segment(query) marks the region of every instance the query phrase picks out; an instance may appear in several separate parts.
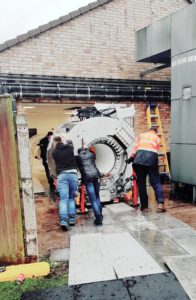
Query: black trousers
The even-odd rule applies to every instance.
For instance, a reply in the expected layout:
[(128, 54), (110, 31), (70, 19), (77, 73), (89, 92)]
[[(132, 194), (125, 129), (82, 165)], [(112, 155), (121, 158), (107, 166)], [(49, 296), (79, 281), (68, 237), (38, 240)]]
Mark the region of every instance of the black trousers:
[(50, 172), (47, 161), (45, 160), (47, 159), (42, 158), (42, 163), (44, 167), (46, 176), (49, 184), (50, 185), (50, 189), (52, 192), (55, 188), (53, 183), (54, 181), (50, 174)]
[(148, 166), (136, 164), (133, 164), (133, 168), (136, 174), (137, 178), (137, 182), (140, 199), (141, 209), (149, 208), (148, 207), (148, 197), (146, 185), (146, 179), (148, 174), (150, 178), (150, 182), (155, 192), (156, 199), (158, 203), (164, 203), (163, 195), (162, 186), (160, 182), (160, 177), (158, 169), (158, 166)]

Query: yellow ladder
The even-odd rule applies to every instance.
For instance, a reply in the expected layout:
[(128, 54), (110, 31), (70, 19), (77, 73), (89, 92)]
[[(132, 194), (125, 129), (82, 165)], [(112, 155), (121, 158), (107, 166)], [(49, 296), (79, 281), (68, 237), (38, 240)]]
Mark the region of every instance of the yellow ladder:
[(159, 170), (160, 174), (164, 174), (168, 176), (170, 179), (170, 171), (167, 156), (165, 143), (163, 133), (161, 121), (159, 111), (158, 105), (156, 104), (149, 104), (147, 107), (147, 120), (148, 128), (155, 127), (157, 128), (157, 133), (161, 140), (161, 146), (160, 150), (158, 154), (159, 158)]

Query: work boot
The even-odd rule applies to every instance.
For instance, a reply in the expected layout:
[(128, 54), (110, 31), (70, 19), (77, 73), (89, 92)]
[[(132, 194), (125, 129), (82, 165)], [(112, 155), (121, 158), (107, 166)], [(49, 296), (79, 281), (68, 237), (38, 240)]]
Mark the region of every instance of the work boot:
[(157, 209), (158, 214), (159, 213), (163, 212), (167, 212), (166, 211), (164, 204), (165, 203), (159, 203)]
[(60, 225), (63, 231), (66, 231), (70, 229), (70, 227), (68, 223), (64, 220), (61, 220), (60, 223)]
[(141, 207), (140, 210), (142, 212), (149, 212), (150, 211), (148, 207)]
[(146, 213), (150, 212), (150, 209), (149, 208), (145, 208), (143, 209), (140, 210), (144, 213)]
[(94, 221), (94, 225), (97, 226), (103, 226), (102, 220), (95, 219)]

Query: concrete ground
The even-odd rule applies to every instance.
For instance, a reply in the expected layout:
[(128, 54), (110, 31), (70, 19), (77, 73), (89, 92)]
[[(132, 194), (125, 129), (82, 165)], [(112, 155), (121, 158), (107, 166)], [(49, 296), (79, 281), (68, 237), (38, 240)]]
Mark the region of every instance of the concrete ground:
[(149, 188), (149, 204), (151, 212), (143, 213), (123, 203), (107, 205), (103, 208), (104, 220), (104, 227), (98, 228), (93, 225), (93, 214), (91, 210), (85, 215), (77, 215), (76, 226), (72, 228), (70, 232), (62, 232), (59, 227), (58, 214), (58, 199), (55, 203), (45, 195), (36, 195), (36, 206), (38, 225), (38, 237), (40, 254), (45, 255), (52, 254), (51, 259), (55, 260), (62, 259), (69, 260), (69, 286), (55, 289), (24, 293), (22, 299), (64, 299), (66, 293), (66, 299), (92, 299), (96, 300), (129, 299), (157, 300), (176, 299), (182, 300), (189, 299), (196, 300), (196, 288), (194, 276), (196, 269), (195, 243), (196, 239), (195, 231), (190, 228), (196, 229), (196, 207), (181, 201), (169, 200), (170, 185), (164, 185), (164, 194), (166, 201), (167, 213), (156, 214), (156, 204), (153, 191)]
[[(69, 248), (70, 238), (68, 233), (61, 230), (59, 226), (58, 209), (58, 200), (55, 202), (48, 197), (47, 194), (35, 194), (36, 212), (37, 218), (38, 240), (39, 252), (40, 256), (44, 256), (49, 255), (53, 250), (58, 249)], [(176, 201), (169, 199), (170, 185), (164, 185), (164, 193), (167, 212), (178, 219), (186, 223), (196, 229), (196, 205), (193, 205), (190, 203), (183, 202), (184, 199)], [(92, 227), (93, 225), (93, 217), (88, 214), (78, 217), (76, 223), (76, 227), (82, 223), (85, 227), (85, 220), (89, 222), (92, 217)], [(150, 205), (153, 213), (156, 208), (156, 204), (153, 192), (150, 187), (149, 191)]]

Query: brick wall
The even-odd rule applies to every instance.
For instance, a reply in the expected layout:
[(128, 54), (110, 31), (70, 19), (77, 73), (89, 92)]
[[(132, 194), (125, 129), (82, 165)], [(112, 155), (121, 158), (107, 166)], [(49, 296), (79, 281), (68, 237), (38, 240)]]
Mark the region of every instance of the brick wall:
[[(149, 65), (143, 64), (139, 64), (135, 62), (135, 31), (148, 25), (148, 24), (157, 20), (188, 5), (187, 0), (113, 0), (107, 4), (99, 7), (70, 21), (30, 39), (0, 53), (0, 73), (16, 73), (44, 75), (58, 75), (67, 76), (108, 78), (139, 79), (139, 72), (149, 67)], [(167, 79), (170, 75), (169, 71), (162, 71), (156, 74), (151, 74), (146, 78)]]
[[(170, 103), (162, 102), (158, 102), (159, 109), (163, 132), (164, 137), (167, 151), (170, 151)], [(146, 131), (148, 129), (147, 124), (146, 105), (146, 103), (142, 102), (136, 102), (135, 104), (134, 102), (136, 113), (134, 120), (134, 127), (136, 136), (142, 132)]]
[[(149, 64), (140, 64), (135, 62), (135, 31), (146, 26), (155, 21), (188, 5), (187, 0), (114, 0), (109, 3), (78, 17), (68, 22), (17, 45), (0, 53), (0, 73), (17, 73), (43, 75), (52, 75), (84, 77), (105, 78), (140, 79), (139, 73), (149, 67)], [(136, 110), (135, 125), (136, 135), (147, 129), (146, 110), (146, 104), (143, 102), (136, 102), (135, 105)], [(167, 148), (169, 151), (170, 135), (170, 104), (166, 103), (160, 103), (159, 106)], [(145, 77), (149, 79), (170, 79), (170, 70), (163, 70), (159, 72), (151, 74)]]

